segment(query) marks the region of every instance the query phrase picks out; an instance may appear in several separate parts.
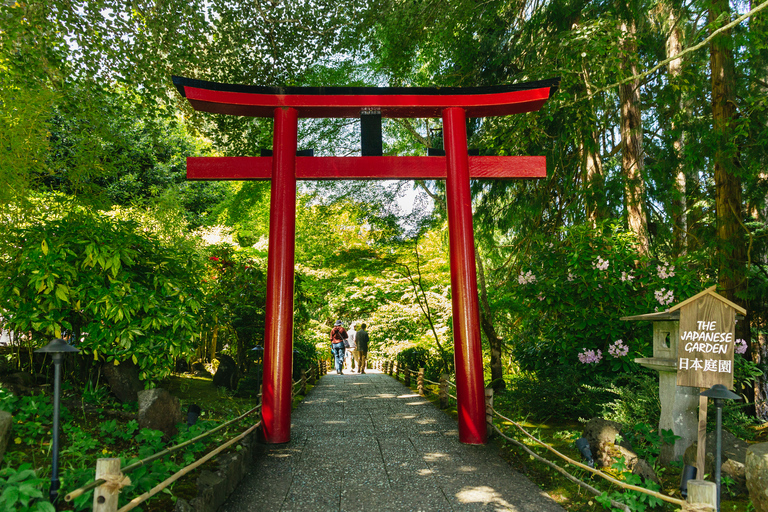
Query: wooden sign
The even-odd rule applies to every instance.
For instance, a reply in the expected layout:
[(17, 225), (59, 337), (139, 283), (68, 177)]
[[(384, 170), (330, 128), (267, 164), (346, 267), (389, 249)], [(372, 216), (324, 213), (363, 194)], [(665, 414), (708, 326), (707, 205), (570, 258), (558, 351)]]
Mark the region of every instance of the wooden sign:
[(733, 390), (735, 329), (737, 312), (744, 314), (744, 309), (714, 292), (713, 287), (671, 308), (680, 310), (679, 336), (677, 360), (677, 385), (704, 388), (709, 388), (715, 384), (721, 384)]

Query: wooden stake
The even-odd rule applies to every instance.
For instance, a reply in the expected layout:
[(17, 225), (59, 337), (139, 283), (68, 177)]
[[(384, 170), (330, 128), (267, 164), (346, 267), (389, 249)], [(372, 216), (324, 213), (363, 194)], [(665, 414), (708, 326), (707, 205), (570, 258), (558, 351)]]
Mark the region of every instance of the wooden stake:
[(108, 481), (94, 490), (93, 507), (93, 512), (117, 512), (119, 494), (119, 490), (109, 483), (120, 475), (121, 458), (98, 458), (96, 466), (96, 480), (103, 479)]
[[(697, 461), (696, 465), (697, 469), (697, 475), (703, 481), (705, 473), (706, 449), (706, 438), (707, 410), (708, 398), (705, 396), (700, 396), (699, 409), (698, 437), (697, 444)], [(707, 388), (701, 388), (702, 392)]]
[[(711, 508), (709, 509), (715, 512), (717, 505), (717, 485), (713, 482), (705, 481), (702, 479), (692, 479), (687, 482), (688, 489), (687, 502), (691, 504), (703, 505)], [(702, 508), (698, 508), (697, 510), (702, 510)]]

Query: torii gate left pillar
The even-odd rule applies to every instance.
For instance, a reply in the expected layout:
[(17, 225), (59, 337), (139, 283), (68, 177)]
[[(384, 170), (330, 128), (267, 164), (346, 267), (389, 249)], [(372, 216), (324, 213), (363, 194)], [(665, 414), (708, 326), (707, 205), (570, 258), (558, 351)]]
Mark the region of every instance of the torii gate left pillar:
[[(274, 118), (273, 157), (188, 158), (188, 179), (271, 179), (270, 238), (268, 261), (266, 320), (262, 406), (263, 438), (268, 443), (284, 443), (290, 440), (295, 230), (296, 179), (445, 179), (450, 246), (453, 321), (459, 432), (459, 441), (469, 444), (485, 444), (486, 438), (484, 392), (470, 187), (471, 178), (534, 178), (547, 176), (544, 157), (469, 157), (467, 149), (466, 118), (513, 114), (538, 110), (558, 84), (558, 80), (489, 88), (462, 89), (322, 88), (273, 88), (222, 84), (174, 77), (174, 84), (198, 111)], [(372, 110), (382, 117), (443, 117), (445, 157), (385, 157), (380, 154), (358, 157), (296, 157), (298, 117), (358, 117)]]

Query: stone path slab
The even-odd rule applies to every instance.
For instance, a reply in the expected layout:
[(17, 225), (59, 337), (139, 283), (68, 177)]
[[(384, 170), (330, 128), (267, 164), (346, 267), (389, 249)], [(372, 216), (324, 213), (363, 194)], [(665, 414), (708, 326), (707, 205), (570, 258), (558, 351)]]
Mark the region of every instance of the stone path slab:
[(281, 445), (258, 445), (255, 462), (240, 485), (221, 508), (220, 512), (266, 511), (270, 512), (309, 511), (458, 512), (481, 511), (562, 512), (562, 508), (528, 479), (511, 468), (499, 455), (493, 446), (470, 446), (459, 442), (456, 421), (391, 377), (372, 370), (364, 375), (350, 374), (324, 376), (292, 413), (291, 442)]

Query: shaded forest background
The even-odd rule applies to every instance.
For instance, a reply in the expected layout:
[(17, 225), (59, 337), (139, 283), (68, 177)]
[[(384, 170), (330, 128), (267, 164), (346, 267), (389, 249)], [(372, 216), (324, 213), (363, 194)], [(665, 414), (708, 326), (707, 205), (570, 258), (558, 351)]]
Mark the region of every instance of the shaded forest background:
[[(0, 273), (0, 313), (4, 329), (14, 332), (15, 364), (55, 336), (69, 336), (88, 357), (80, 379), (92, 379), (101, 364), (134, 363), (149, 386), (174, 370), (177, 360), (210, 359), (223, 350), (247, 367), (249, 349), (263, 342), (269, 182), (186, 182), (185, 157), (212, 155), (250, 156), (272, 147), (272, 121), (195, 113), (172, 86), (171, 75), (231, 83), (303, 86), (485, 86), (561, 77), (560, 88), (539, 113), (474, 120), (469, 122), (470, 146), (487, 155), (547, 155), (547, 178), (536, 181), (474, 181), (472, 187), (486, 381), (503, 388), (512, 375), (526, 375), (538, 386), (562, 390), (578, 418), (579, 385), (629, 384), (642, 371), (631, 359), (650, 355), (650, 326), (619, 321), (620, 316), (658, 311), (713, 285), (749, 312), (736, 333), (745, 350), (737, 358), (737, 390), (750, 401), (749, 416), (768, 420), (766, 215), (768, 126), (768, 4), (719, 1), (613, 3), (585, 1), (271, 1), (181, 0), (160, 2), (77, 1), (5, 2), (0, 8), (0, 204), (3, 234)], [(315, 357), (335, 319), (368, 324), (375, 352), (409, 357), (437, 373), (452, 370), (450, 287), (443, 183), (425, 182), (322, 182), (301, 184), (297, 217), (295, 343), (300, 357)], [(359, 128), (355, 120), (301, 120), (299, 145), (321, 155), (359, 155)], [(385, 120), (385, 155), (421, 155), (442, 145), (439, 119)], [(415, 197), (412, 210), (397, 199)]]

